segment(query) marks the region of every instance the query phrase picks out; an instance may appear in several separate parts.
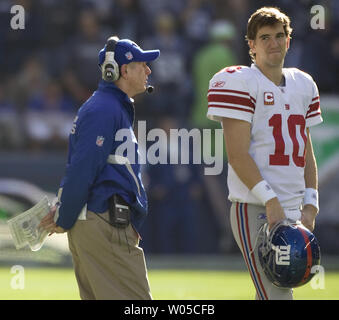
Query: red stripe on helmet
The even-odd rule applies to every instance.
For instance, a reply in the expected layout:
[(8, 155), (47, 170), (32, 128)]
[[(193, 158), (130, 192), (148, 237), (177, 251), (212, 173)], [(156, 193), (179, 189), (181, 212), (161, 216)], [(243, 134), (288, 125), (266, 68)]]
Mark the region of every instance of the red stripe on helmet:
[(303, 227), (301, 227), (297, 226), (297, 227), (303, 236), (305, 241), (305, 245), (307, 252), (307, 267), (304, 275), (301, 281), (300, 280), (300, 285), (304, 283), (308, 278), (309, 275), (311, 271), (312, 265), (312, 255), (311, 244), (308, 236)]

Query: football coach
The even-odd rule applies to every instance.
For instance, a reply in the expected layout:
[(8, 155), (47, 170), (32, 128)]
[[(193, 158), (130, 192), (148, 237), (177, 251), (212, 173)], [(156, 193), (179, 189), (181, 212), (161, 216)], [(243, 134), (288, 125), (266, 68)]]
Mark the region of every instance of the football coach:
[(74, 120), (69, 140), (69, 147), (66, 171), (58, 192), (58, 202), (39, 225), (51, 233), (60, 233), (67, 232), (69, 247), (72, 254), (74, 268), (81, 299), (146, 300), (152, 299), (143, 250), (139, 246), (140, 237), (138, 231), (147, 214), (147, 198), (141, 178), (140, 164), (114, 151), (124, 142), (115, 140), (117, 130), (124, 129), (131, 135), (128, 139), (138, 153), (138, 144), (133, 132), (134, 112), (133, 97), (146, 91), (150, 92), (153, 88), (147, 85), (151, 70), (148, 63), (158, 58), (160, 54), (159, 50), (143, 50), (131, 40), (125, 39), (120, 40), (116, 37), (110, 37), (99, 55), (99, 65), (102, 75), (98, 88), (93, 94), (80, 108)]

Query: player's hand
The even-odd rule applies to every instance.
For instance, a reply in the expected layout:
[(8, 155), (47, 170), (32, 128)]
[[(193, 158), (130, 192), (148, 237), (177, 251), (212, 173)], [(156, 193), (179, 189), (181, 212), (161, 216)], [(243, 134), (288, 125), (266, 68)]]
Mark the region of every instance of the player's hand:
[(315, 227), (315, 219), (317, 214), (317, 210), (314, 206), (310, 205), (305, 205), (301, 212), (301, 223), (308, 229), (309, 229), (312, 233)]
[(286, 219), (286, 217), (283, 209), (277, 197), (274, 198), (266, 202), (266, 211), (267, 221), (269, 225), (269, 230), (271, 230), (274, 225), (279, 222), (285, 219)]

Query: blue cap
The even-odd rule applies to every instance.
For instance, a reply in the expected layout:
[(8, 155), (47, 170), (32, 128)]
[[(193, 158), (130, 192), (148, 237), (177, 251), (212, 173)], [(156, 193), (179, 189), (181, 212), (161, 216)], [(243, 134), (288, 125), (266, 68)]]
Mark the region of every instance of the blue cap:
[[(117, 62), (119, 66), (133, 62), (149, 62), (154, 60), (158, 58), (160, 54), (160, 50), (149, 50), (145, 51), (140, 48), (136, 43), (130, 40), (126, 39), (122, 39), (117, 42), (115, 47), (114, 56), (115, 61)], [(104, 62), (105, 58), (106, 49), (106, 45), (99, 53), (99, 66)]]

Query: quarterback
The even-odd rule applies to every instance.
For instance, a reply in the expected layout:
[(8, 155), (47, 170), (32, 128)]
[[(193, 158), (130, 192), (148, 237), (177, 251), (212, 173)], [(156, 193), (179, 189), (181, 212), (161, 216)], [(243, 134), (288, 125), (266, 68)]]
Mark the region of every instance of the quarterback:
[(270, 229), (279, 222), (287, 218), (296, 221), (300, 221), (308, 230), (313, 231), (316, 217), (319, 211), (318, 196), (317, 166), (313, 150), (309, 128), (322, 122), (318, 89), (311, 76), (304, 72), (295, 68), (284, 68), (284, 59), (289, 48), (292, 30), (289, 17), (276, 8), (270, 7), (263, 7), (254, 12), (248, 21), (246, 38), (249, 48), (249, 53), (253, 62), (251, 66), (238, 66), (226, 67), (212, 77), (209, 84), (207, 118), (221, 122), (223, 130), (228, 160), (228, 174), (227, 181), (229, 192), (229, 199), (232, 203), (230, 216), (233, 235), (242, 253), (256, 290), (256, 299), (293, 299), (292, 289), (275, 287), (266, 277), (260, 265), (255, 248), (261, 240), (258, 236), (263, 224), (267, 223)]

